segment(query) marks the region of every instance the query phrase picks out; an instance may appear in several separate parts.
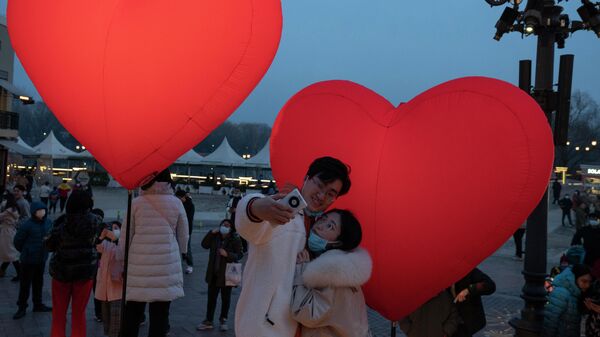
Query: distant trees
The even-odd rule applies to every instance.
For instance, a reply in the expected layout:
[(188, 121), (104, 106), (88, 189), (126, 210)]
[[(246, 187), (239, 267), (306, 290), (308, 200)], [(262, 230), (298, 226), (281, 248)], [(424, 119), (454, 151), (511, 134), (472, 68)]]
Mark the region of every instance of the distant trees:
[[(555, 166), (569, 167), (571, 169), (577, 169), (581, 163), (587, 164), (598, 163), (600, 159), (600, 106), (587, 92), (577, 91), (573, 93), (571, 100), (571, 109), (569, 125), (569, 146), (556, 146), (555, 153)], [(592, 141), (598, 141), (597, 146), (592, 146)], [(589, 147), (589, 151), (584, 150)]]
[[(265, 123), (237, 123), (226, 121), (205, 138), (205, 140), (195, 146), (195, 150), (202, 154), (206, 154), (211, 152), (219, 146), (225, 136), (235, 151), (241, 155), (246, 154), (254, 155), (261, 150), (270, 136), (271, 130), (270, 126)], [(39, 102), (32, 105), (23, 105), (19, 103), (13, 105), (13, 111), (20, 113), (19, 131), (20, 137), (30, 145), (35, 146), (41, 142), (52, 129), (58, 140), (69, 149), (74, 150), (76, 145), (80, 144), (60, 123), (44, 102)]]

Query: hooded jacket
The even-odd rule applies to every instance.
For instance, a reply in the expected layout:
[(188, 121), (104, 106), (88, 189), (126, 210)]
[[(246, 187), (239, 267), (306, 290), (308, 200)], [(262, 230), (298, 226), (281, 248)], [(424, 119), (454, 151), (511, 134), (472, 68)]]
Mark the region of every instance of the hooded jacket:
[(554, 289), (550, 294), (548, 302), (545, 307), (544, 314), (544, 320), (542, 332), (542, 337), (580, 337), (581, 313), (579, 300), (581, 296), (581, 291), (576, 283), (575, 276), (569, 266), (553, 280)]
[(35, 212), (41, 209), (47, 209), (41, 202), (33, 202), (30, 208), (32, 217), (20, 224), (14, 239), (14, 246), (20, 253), (20, 261), (24, 264), (45, 264), (48, 257), (48, 252), (44, 246), (44, 239), (51, 227), (51, 222), (45, 215), (41, 220), (34, 217)]
[(302, 337), (365, 337), (370, 336), (367, 317), (367, 308), (361, 287), (370, 278), (372, 267), (372, 261), (367, 251), (360, 248), (348, 252), (337, 250), (329, 250), (311, 262), (297, 265), (292, 293), (291, 312), (293, 319), (302, 324)]

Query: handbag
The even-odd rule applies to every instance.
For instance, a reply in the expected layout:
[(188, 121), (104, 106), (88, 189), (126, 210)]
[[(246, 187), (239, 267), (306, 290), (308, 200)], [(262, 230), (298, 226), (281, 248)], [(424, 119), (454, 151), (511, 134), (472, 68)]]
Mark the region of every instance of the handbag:
[(226, 266), (225, 278), (225, 282), (226, 286), (231, 286), (236, 287), (240, 285), (241, 285), (242, 277), (242, 264), (240, 263), (227, 263)]

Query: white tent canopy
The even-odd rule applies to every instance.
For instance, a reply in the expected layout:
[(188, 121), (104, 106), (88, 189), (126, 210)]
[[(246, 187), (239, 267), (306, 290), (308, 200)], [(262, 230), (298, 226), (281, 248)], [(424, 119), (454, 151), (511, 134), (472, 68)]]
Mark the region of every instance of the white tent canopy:
[(210, 154), (204, 157), (202, 162), (205, 164), (224, 165), (245, 166), (246, 162), (240, 155), (233, 150), (229, 144), (226, 137), (224, 139), (217, 149)]
[(53, 158), (66, 159), (64, 158), (75, 157), (81, 156), (80, 155), (68, 149), (59, 142), (52, 131), (50, 131), (49, 135), (39, 144), (33, 148), (38, 154), (43, 155), (49, 156)]
[(263, 167), (267, 168), (270, 167), (270, 138), (263, 147), (257, 154), (246, 161), (246, 164), (249, 166)]
[(181, 164), (201, 164), (203, 161), (203, 157), (197, 153), (197, 152), (192, 149), (189, 150), (189, 151), (184, 154), (176, 160), (176, 163)]

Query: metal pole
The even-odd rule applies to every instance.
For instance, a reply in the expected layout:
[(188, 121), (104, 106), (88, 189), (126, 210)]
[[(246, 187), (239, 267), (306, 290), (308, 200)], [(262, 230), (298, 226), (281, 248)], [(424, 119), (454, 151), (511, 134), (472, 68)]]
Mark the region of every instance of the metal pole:
[[(546, 300), (546, 291), (544, 287), (544, 282), (547, 275), (546, 271), (547, 257), (547, 229), (548, 207), (548, 192), (547, 190), (539, 203), (527, 220), (526, 237), (526, 250), (523, 274), (525, 279), (525, 284), (522, 289), (521, 297), (526, 301), (521, 313), (521, 317), (512, 319), (509, 324), (515, 328), (515, 337), (528, 337), (539, 336), (542, 328), (544, 307)], [(543, 30), (538, 34), (535, 86), (535, 95), (549, 120), (553, 109), (549, 99), (552, 94), (555, 34), (551, 31)]]
[(131, 210), (133, 191), (128, 189), (127, 217), (127, 220), (125, 224), (125, 243), (124, 260), (123, 283), (121, 305), (120, 337), (126, 337), (124, 333), (125, 316), (126, 298), (127, 281), (128, 267), (128, 261), (130, 242), (130, 236)]

